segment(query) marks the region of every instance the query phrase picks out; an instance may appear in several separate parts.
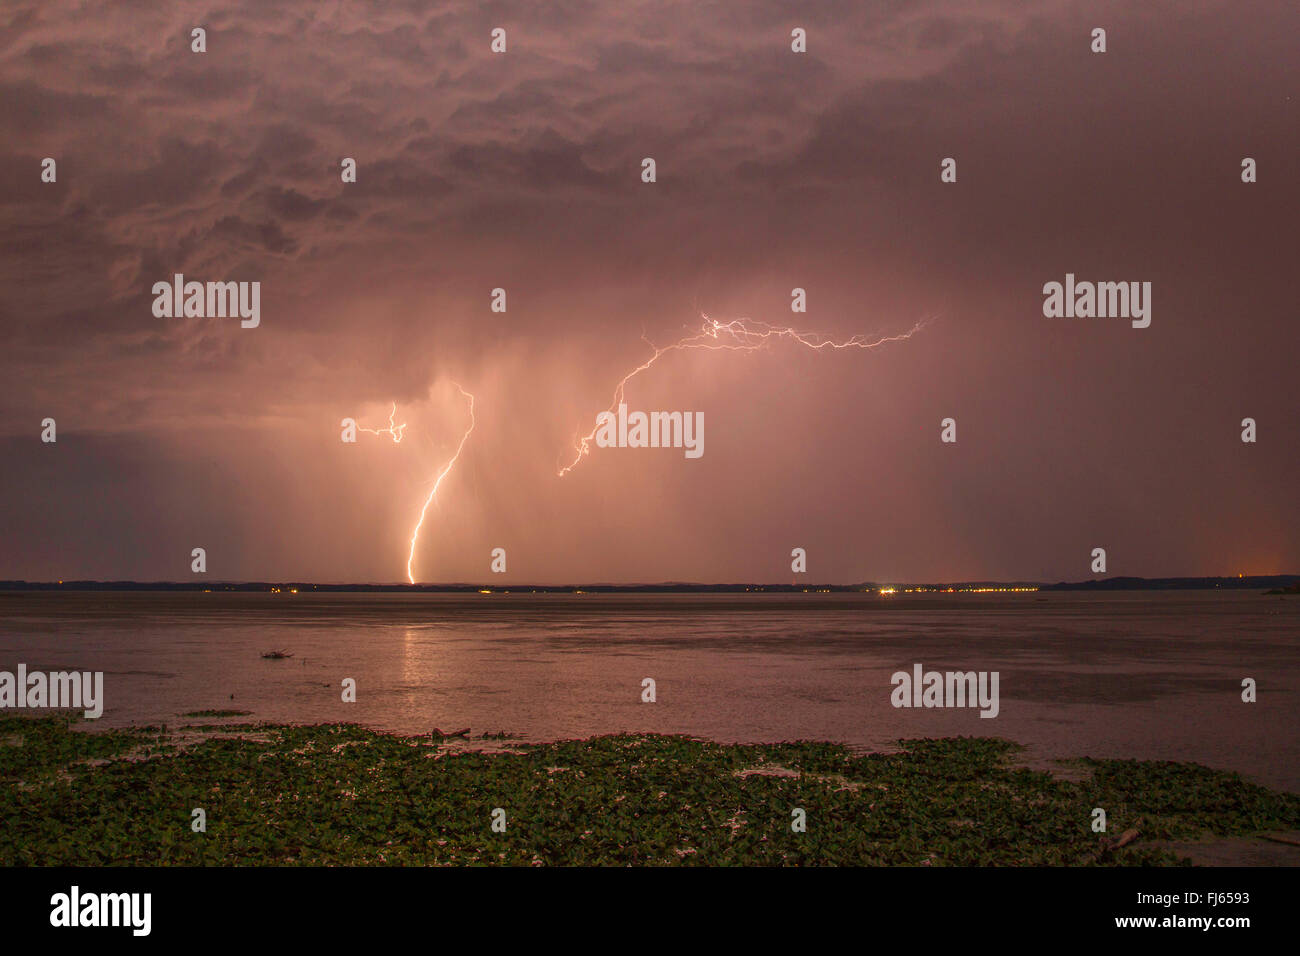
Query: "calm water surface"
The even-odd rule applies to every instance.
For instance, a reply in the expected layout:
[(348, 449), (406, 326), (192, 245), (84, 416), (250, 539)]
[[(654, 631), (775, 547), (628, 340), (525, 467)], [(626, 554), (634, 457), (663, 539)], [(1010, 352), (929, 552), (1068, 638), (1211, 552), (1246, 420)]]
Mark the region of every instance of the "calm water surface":
[[(0, 595), (0, 668), (104, 670), (106, 709), (99, 726), (180, 722), (185, 711), (224, 708), (252, 711), (251, 720), (290, 722), (350, 721), (408, 734), (440, 729), (505, 730), (537, 741), (625, 731), (684, 733), (726, 741), (835, 740), (866, 748), (891, 748), (900, 737), (992, 734), (1027, 745), (1031, 760), (1082, 755), (1187, 760), (1241, 772), (1259, 782), (1300, 791), (1300, 601), (1249, 592), (1134, 592), (1115, 594), (907, 595), (481, 595), (30, 592)], [(896, 709), (890, 705), (890, 674), (921, 662), (927, 669), (1000, 671), (1000, 716), (983, 720), (972, 710)], [(1258, 703), (1240, 702), (1242, 677), (1258, 681)], [(340, 701), (342, 678), (357, 679), (358, 703)], [(645, 676), (657, 681), (658, 703), (639, 702)], [(291, 651), (293, 659), (272, 662), (259, 655), (273, 648)]]

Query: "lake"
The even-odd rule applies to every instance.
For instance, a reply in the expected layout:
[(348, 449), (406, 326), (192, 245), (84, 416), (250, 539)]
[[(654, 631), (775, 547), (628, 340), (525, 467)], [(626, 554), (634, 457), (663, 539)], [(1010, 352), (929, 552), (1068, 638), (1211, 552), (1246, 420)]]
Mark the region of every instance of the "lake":
[[(1030, 763), (1075, 756), (1184, 760), (1232, 770), (1271, 786), (1300, 791), (1300, 601), (1248, 592), (1163, 592), (892, 595), (862, 594), (364, 594), (184, 592), (29, 592), (0, 594), (0, 669), (104, 671), (105, 710), (96, 726), (195, 722), (180, 715), (202, 709), (245, 709), (253, 720), (303, 723), (348, 721), (402, 733), (471, 729), (545, 740), (629, 731), (691, 734), (723, 741), (832, 740), (867, 749), (895, 749), (899, 738), (956, 735), (1000, 736), (1027, 746)], [(891, 675), (920, 663), (926, 670), (999, 672), (1000, 704), (996, 719), (980, 719), (978, 709), (894, 708)], [(1248, 676), (1258, 683), (1258, 702), (1242, 703), (1241, 681)], [(343, 678), (356, 680), (357, 702), (341, 701)], [(654, 679), (657, 702), (642, 703), (642, 680)], [(273, 648), (293, 654), (283, 661), (261, 658)]]

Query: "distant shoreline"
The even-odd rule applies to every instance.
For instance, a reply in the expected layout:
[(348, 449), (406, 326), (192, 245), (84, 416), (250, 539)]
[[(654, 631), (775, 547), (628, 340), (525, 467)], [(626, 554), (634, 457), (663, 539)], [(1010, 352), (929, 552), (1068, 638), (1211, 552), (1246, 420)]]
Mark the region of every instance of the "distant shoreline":
[(1127, 576), (1075, 582), (985, 581), (942, 583), (907, 583), (867, 582), (855, 584), (711, 584), (676, 582), (653, 584), (590, 584), (568, 585), (459, 583), (431, 584), (272, 582), (197, 581), (193, 582), (80, 581), (34, 582), (18, 580), (0, 581), (0, 592), (35, 591), (201, 592), (206, 591), (237, 592), (394, 593), (450, 593), (634, 594), (853, 593), (967, 593), (1161, 591), (1210, 590), (1265, 590), (1272, 594), (1300, 593), (1300, 573), (1257, 576), (1144, 578)]

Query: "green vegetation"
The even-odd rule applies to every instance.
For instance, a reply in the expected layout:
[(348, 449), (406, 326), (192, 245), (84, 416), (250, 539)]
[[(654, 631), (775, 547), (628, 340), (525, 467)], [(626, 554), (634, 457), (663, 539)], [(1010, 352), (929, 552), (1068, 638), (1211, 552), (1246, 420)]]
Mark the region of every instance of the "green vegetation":
[[(999, 739), (903, 740), (900, 753), (856, 755), (837, 744), (809, 742), (743, 746), (656, 735), (626, 735), (535, 745), (511, 741), (495, 753), (448, 746), (430, 737), (399, 737), (350, 725), (290, 726), (248, 724), (187, 728), (175, 736), (163, 727), (86, 733), (69, 717), (0, 717), (0, 865), (467, 864), (1133, 865), (1182, 862), (1149, 841), (1254, 833), (1300, 826), (1300, 796), (1266, 790), (1231, 774), (1180, 763), (1095, 760), (1073, 762), (1083, 781), (1069, 781), (1013, 765), (1018, 747)], [(1108, 811), (1108, 835), (1090, 831), (1092, 807)], [(492, 833), (491, 814), (499, 806), (507, 813), (507, 832)], [(807, 812), (807, 833), (791, 832), (792, 808)], [(207, 833), (191, 832), (193, 808), (206, 811)]]

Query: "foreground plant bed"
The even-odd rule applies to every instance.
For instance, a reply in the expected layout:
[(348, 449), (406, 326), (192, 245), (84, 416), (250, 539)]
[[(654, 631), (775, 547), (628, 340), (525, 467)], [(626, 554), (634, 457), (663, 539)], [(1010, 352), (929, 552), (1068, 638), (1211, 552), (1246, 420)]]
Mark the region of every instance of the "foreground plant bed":
[[(438, 738), (394, 736), (351, 725), (237, 725), (85, 732), (63, 717), (0, 717), (0, 865), (498, 864), (1085, 865), (1177, 864), (1184, 861), (1150, 841), (1248, 834), (1300, 826), (1300, 797), (1255, 786), (1237, 776), (1192, 764), (1104, 760), (1073, 761), (1075, 782), (1013, 765), (1018, 746), (998, 739), (968, 738), (902, 741), (899, 753), (858, 755), (835, 743), (803, 742), (762, 745), (727, 745), (675, 736), (625, 735), (543, 744), (505, 743), (506, 751), (454, 750)], [(1107, 834), (1091, 831), (1094, 807), (1107, 811)], [(207, 832), (192, 831), (193, 810), (204, 810)], [(807, 832), (791, 831), (796, 808), (806, 813)], [(505, 833), (492, 830), (493, 813), (504, 810)]]

